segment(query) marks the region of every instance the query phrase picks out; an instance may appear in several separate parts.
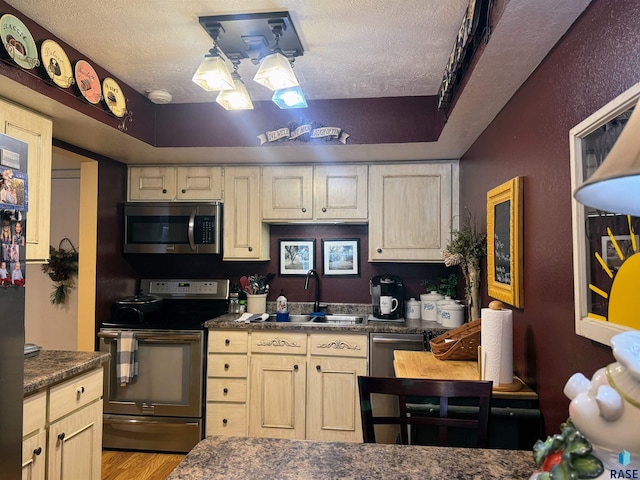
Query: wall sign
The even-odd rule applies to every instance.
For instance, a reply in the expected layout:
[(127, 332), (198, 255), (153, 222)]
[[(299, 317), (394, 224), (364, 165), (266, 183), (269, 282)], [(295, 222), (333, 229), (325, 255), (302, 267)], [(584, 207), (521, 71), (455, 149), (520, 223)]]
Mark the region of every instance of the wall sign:
[(293, 121), (286, 127), (284, 127), (258, 135), (261, 145), (277, 142), (292, 141), (299, 141), (308, 142), (316, 140), (331, 141), (336, 141), (345, 145), (350, 135), (345, 132), (339, 127), (330, 127), (322, 126), (314, 122), (303, 121), (299, 123)]

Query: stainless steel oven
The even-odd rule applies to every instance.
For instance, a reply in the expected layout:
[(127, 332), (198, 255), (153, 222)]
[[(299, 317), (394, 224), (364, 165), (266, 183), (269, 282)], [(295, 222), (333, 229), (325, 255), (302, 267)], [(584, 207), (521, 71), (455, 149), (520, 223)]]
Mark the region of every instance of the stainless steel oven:
[[(100, 350), (111, 354), (111, 359), (105, 366), (104, 385), (103, 448), (155, 451), (188, 452), (204, 437), (204, 384), (207, 333), (203, 326), (205, 321), (225, 313), (228, 308), (229, 280), (141, 280), (141, 290), (146, 294), (163, 297), (161, 311), (154, 312), (153, 323), (142, 319), (132, 323), (132, 317), (116, 317), (102, 325), (99, 332)], [(122, 332), (134, 332), (137, 343), (138, 373), (130, 383), (120, 384), (117, 379), (118, 340)]]

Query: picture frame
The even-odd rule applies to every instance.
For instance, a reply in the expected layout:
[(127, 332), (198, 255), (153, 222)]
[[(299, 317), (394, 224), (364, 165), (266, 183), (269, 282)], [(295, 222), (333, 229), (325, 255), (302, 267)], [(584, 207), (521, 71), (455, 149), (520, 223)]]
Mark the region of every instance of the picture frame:
[(349, 239), (322, 239), (323, 276), (348, 276), (355, 277), (360, 276), (360, 239), (355, 238)]
[[(621, 266), (624, 260), (635, 253), (634, 244), (632, 241), (631, 235), (605, 235), (601, 237), (602, 248), (601, 255), (603, 261), (610, 270), (617, 270)], [(640, 235), (635, 235), (635, 246), (640, 245)], [(616, 244), (620, 251), (622, 258), (621, 258), (617, 251)]]
[(315, 268), (315, 239), (281, 239), (279, 242), (279, 275), (286, 276), (302, 276), (306, 275), (308, 271)]
[(487, 192), (487, 260), (488, 292), (489, 296), (518, 308), (524, 308), (523, 275), (523, 216), (522, 212), (523, 184), (523, 177), (516, 177)]

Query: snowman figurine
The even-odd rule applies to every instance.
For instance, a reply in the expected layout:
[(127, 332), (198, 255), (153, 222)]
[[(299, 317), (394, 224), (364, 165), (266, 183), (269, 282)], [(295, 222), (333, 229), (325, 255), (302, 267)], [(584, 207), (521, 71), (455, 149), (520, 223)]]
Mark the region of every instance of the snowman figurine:
[(569, 408), (569, 415), (577, 429), (591, 442), (594, 455), (602, 461), (605, 471), (599, 478), (624, 478), (627, 471), (640, 477), (640, 331), (628, 331), (615, 335), (611, 340), (614, 356), (617, 361), (597, 371), (589, 382), (581, 373), (574, 374), (565, 385), (564, 392), (571, 401)]

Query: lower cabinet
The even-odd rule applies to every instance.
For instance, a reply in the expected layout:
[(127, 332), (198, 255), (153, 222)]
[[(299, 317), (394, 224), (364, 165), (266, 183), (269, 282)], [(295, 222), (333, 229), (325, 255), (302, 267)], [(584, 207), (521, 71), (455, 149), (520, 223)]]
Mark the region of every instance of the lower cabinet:
[(285, 332), (280, 330), (240, 331), (211, 330), (209, 334), (209, 355), (207, 371), (207, 390), (206, 427), (207, 435), (245, 435), (256, 437), (362, 442), (362, 432), (357, 384), (357, 376), (367, 374), (368, 334)]
[(43, 479), (54, 480), (101, 479), (102, 431), (102, 406), (103, 370), (100, 368), (75, 377), (53, 386), (46, 390), (25, 398), (24, 402), (23, 451), (22, 476), (23, 480), (32, 480)]

